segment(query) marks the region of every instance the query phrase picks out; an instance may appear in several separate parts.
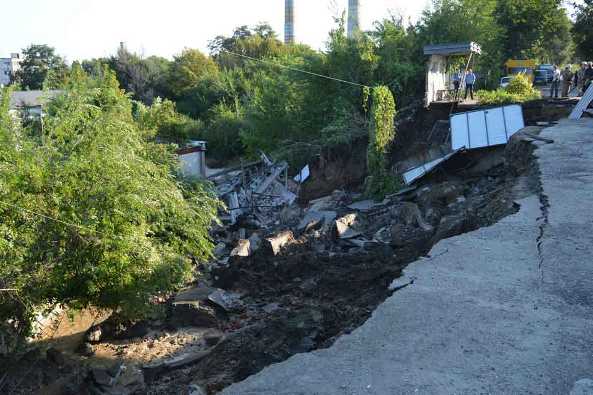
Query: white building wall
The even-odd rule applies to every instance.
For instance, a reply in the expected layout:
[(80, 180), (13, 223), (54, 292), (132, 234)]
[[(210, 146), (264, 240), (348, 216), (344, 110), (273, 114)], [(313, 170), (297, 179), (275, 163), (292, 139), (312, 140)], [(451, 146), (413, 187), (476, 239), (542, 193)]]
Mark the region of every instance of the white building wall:
[(179, 157), (182, 176), (190, 178), (203, 178), (206, 176), (205, 159), (205, 151), (199, 151), (181, 155)]
[(439, 55), (431, 55), (428, 65), (427, 82), (425, 104), (428, 106), (438, 99), (437, 95), (439, 91), (448, 89), (449, 87), (447, 71), (447, 57)]

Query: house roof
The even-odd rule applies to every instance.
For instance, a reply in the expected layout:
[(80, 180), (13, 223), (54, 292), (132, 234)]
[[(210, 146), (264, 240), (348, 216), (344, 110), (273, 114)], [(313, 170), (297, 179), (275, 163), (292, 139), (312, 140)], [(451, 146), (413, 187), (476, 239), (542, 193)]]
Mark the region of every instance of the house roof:
[(50, 100), (64, 92), (60, 90), (50, 90), (46, 91), (40, 90), (33, 90), (31, 91), (15, 91), (11, 93), (10, 102), (10, 108), (13, 109), (33, 107), (37, 107), (41, 106), (45, 104)]
[(468, 43), (450, 43), (442, 44), (428, 45), (424, 47), (424, 55), (467, 55), (473, 53), (481, 54), (481, 49), (480, 45), (474, 42), (470, 42)]

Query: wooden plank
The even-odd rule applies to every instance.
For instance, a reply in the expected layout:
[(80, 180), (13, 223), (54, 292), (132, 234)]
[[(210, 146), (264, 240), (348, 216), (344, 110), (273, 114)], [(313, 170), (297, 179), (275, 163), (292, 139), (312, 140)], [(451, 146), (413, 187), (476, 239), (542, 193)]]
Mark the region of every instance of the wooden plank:
[(589, 87), (581, 99), (577, 104), (571, 113), (569, 119), (573, 120), (577, 120), (581, 118), (584, 112), (589, 106), (593, 100), (593, 82), (589, 86)]

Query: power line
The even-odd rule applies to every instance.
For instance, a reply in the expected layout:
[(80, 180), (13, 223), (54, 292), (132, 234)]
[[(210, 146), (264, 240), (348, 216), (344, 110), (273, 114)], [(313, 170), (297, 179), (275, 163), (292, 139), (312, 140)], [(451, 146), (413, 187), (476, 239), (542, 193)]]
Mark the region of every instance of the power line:
[(281, 64), (273, 62), (255, 58), (247, 55), (241, 54), (223, 49), (220, 51), (228, 53), (232, 55), (244, 58), (254, 61), (289, 70), (306, 74), (335, 81), (360, 87), (366, 88), (370, 88), (369, 86), (355, 82), (345, 80), (333, 77), (312, 72), (300, 69), (295, 68)]

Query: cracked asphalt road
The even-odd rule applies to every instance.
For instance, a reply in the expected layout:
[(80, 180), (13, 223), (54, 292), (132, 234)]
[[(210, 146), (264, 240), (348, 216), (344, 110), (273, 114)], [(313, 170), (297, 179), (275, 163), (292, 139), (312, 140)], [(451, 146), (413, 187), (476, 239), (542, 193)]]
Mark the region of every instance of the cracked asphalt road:
[[(542, 194), (522, 200), (520, 212), (490, 227), (442, 241), (433, 248), (431, 256), (409, 265), (401, 282), (414, 278), (414, 283), (401, 289), (379, 306), (367, 322), (351, 334), (340, 338), (328, 349), (297, 355), (226, 389), (222, 394), (341, 394), (455, 394), (473, 393), (582, 394), (593, 393), (593, 353), (593, 182), (593, 119), (577, 121), (563, 120), (556, 126), (544, 130), (540, 136), (553, 139), (555, 144), (540, 145), (536, 153), (541, 173)], [(549, 209), (543, 211), (541, 202), (548, 201)]]

